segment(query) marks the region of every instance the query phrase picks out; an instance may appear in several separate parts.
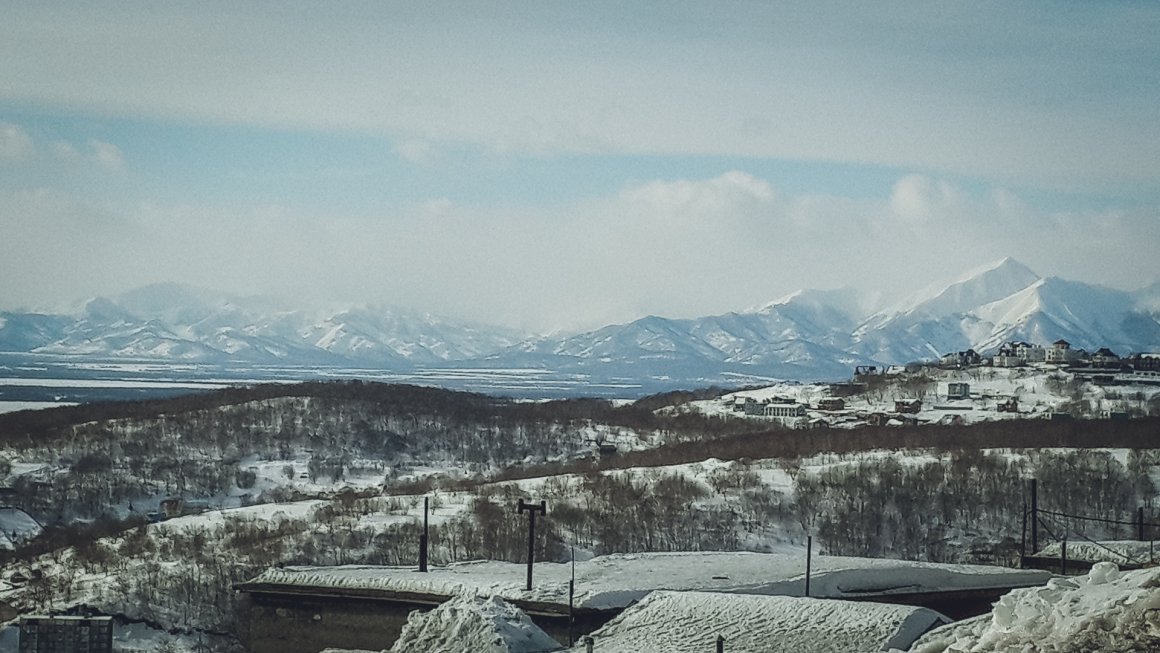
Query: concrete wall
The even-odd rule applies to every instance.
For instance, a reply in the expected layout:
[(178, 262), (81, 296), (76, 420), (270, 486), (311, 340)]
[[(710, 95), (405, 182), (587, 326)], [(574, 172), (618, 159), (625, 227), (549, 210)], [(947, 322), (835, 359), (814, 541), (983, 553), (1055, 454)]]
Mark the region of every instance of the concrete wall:
[(421, 608), (415, 605), (358, 599), (245, 594), (241, 606), (242, 636), (249, 653), (317, 653), (326, 647), (379, 651), (389, 648), (396, 640), (410, 613)]

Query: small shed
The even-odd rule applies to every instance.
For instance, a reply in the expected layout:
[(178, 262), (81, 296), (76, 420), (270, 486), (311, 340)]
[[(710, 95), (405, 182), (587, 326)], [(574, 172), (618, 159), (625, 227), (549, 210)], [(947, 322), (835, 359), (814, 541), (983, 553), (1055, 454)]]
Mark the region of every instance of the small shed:
[(970, 384), (963, 382), (953, 382), (948, 383), (947, 392), (947, 400), (955, 400), (970, 399)]
[(845, 409), (845, 401), (841, 398), (830, 397), (819, 399), (817, 404), (818, 410), (827, 411), (837, 411)]
[(906, 414), (916, 414), (920, 412), (922, 408), (922, 403), (919, 399), (912, 401), (895, 401), (895, 412)]
[(171, 497), (162, 500), (159, 506), (159, 510), (164, 519), (168, 519), (182, 516), (184, 508), (184, 500), (179, 497)]

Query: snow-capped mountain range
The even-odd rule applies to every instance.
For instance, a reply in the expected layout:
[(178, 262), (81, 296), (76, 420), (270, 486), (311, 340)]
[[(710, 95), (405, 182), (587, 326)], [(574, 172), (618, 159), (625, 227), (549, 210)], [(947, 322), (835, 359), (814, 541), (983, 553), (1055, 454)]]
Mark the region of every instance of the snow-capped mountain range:
[(470, 359), (508, 347), (525, 338), (524, 334), (497, 327), (476, 325), (392, 308), (354, 307), (331, 311), (300, 310), (266, 298), (240, 298), (175, 284), (155, 284), (137, 289), (112, 299), (98, 298), (87, 301), (75, 315), (55, 315), (0, 313), (0, 351), (77, 356), (206, 363), (227, 362), (277, 363), (311, 365), (353, 365), (389, 369)]
[(669, 377), (676, 383), (699, 380), (717, 382), (733, 375), (804, 380), (846, 378), (855, 364), (899, 364), (972, 348), (985, 353), (1012, 339), (1047, 344), (1062, 337), (1081, 349), (1111, 348), (1119, 354), (1160, 350), (1160, 283), (1133, 293), (1051, 277), (1044, 279), (1016, 260), (1005, 259), (886, 307), (853, 290), (804, 290), (751, 310), (697, 318), (675, 319), (653, 316), (570, 336), (533, 336), (494, 326), (474, 324), (391, 308), (351, 307), (329, 311), (308, 311), (260, 298), (239, 298), (175, 284), (150, 285), (116, 297), (91, 299), (73, 314), (0, 313), (0, 351), (70, 357), (208, 363), (240, 363), (354, 367), (391, 370), (440, 367), (528, 367), (583, 374), (593, 378)]

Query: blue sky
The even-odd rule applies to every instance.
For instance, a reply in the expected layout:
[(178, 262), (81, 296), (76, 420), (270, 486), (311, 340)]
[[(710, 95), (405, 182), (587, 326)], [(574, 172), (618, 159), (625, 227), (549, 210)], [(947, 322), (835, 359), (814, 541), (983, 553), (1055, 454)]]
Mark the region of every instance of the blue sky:
[(298, 3), (0, 3), (0, 307), (45, 307), (169, 279), (239, 293), (276, 293), (314, 302), (386, 303), (535, 329), (577, 329), (647, 314), (692, 315), (743, 309), (805, 287), (853, 286), (899, 294), (997, 258), (1013, 255), (1041, 273), (1134, 289), (1160, 279), (1160, 14), (1155, 3), (811, 3), (808, 9), (775, 3)]

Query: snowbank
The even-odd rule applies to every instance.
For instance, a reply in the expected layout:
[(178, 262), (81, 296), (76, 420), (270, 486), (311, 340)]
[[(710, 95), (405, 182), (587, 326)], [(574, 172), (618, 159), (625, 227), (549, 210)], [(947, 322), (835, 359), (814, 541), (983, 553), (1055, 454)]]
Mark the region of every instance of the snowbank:
[[(740, 552), (667, 553), (614, 554), (576, 562), (576, 606), (583, 609), (621, 609), (655, 590), (703, 591), (748, 594), (802, 596), (804, 589), (805, 555)], [(432, 567), (429, 573), (419, 573), (412, 567), (352, 566), (326, 567), (289, 567), (269, 570), (242, 586), (273, 585), (380, 592), (402, 592), (446, 596), (464, 593), (482, 596), (498, 595), (508, 600), (567, 606), (570, 566), (566, 563), (536, 563), (532, 592), (524, 590), (526, 565), (506, 562), (484, 561)], [(1043, 584), (1051, 575), (1042, 570), (1022, 570), (973, 565), (952, 565), (866, 558), (814, 556), (810, 596), (825, 598), (860, 598), (963, 589), (1008, 588)]]
[(533, 623), (526, 614), (497, 597), (487, 598), (459, 595), (428, 612), (413, 612), (390, 651), (396, 653), (428, 652), (433, 653), (539, 653), (559, 650), (563, 647)]
[[(947, 618), (928, 609), (875, 603), (784, 597), (727, 595), (697, 592), (654, 592), (593, 633), (594, 650), (603, 653), (640, 653), (646, 651), (663, 651), (667, 653), (702, 653), (713, 651), (718, 636), (725, 637), (725, 651), (732, 653), (840, 653), (852, 651), (874, 651), (908, 647), (921, 635), (933, 627), (947, 623)], [(572, 650), (585, 650), (582, 642)]]
[(934, 630), (910, 648), (911, 653), (977, 653), (1001, 651), (1068, 653), (1131, 653), (1160, 650), (1160, 569), (1156, 568), (1121, 573), (1113, 563), (1101, 562), (1096, 564), (1087, 576), (1074, 578), (1053, 578), (1043, 587), (1014, 590), (1003, 597), (989, 615)]

